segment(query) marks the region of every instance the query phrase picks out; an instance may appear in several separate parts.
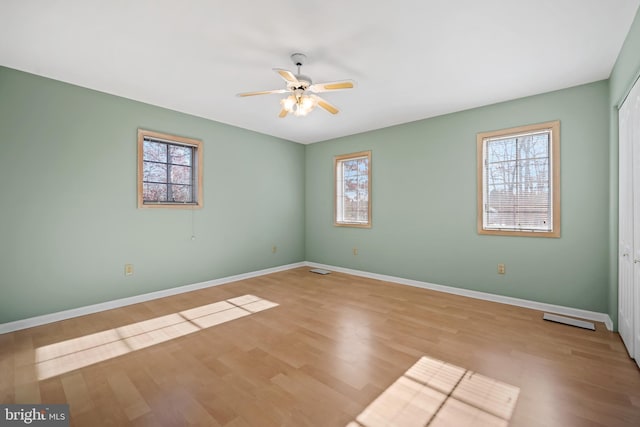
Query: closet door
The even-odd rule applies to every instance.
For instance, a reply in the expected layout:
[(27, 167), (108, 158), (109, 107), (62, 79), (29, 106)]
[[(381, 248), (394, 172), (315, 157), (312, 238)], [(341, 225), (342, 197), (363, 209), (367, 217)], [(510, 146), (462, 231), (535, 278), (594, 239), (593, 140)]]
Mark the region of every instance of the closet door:
[(640, 365), (640, 84), (638, 80), (627, 99), (632, 110), (630, 116), (631, 121), (629, 134), (631, 138), (632, 154), (633, 198), (633, 209), (634, 213), (633, 228), (634, 236), (633, 240), (634, 256), (633, 301), (632, 308), (634, 320), (633, 339), (633, 346), (630, 350), (639, 367)]
[(635, 334), (634, 329), (635, 319), (633, 307), (635, 299), (634, 284), (634, 266), (639, 265), (634, 260), (634, 226), (633, 170), (632, 129), (631, 125), (633, 105), (630, 94), (619, 110), (619, 239), (618, 292), (619, 296), (618, 313), (618, 330), (631, 357), (635, 357), (634, 338)]

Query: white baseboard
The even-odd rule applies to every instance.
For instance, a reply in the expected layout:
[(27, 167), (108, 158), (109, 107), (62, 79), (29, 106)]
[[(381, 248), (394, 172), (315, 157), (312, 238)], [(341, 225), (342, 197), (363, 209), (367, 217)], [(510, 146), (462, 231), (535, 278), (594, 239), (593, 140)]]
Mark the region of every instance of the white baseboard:
[(539, 302), (504, 296), (482, 292), (424, 282), (362, 271), (311, 262), (306, 262), (305, 265), (309, 267), (318, 268), (384, 281), (438, 291), (472, 298), (490, 301), (548, 312), (590, 320), (604, 323), (609, 332), (613, 330), (613, 324), (612, 320), (608, 314)]
[(324, 269), (364, 277), (437, 291), (527, 308), (590, 320), (604, 323), (608, 330), (613, 330), (613, 322), (608, 314), (509, 297), (424, 282), (345, 268), (305, 261), (236, 275), (199, 283), (177, 287), (72, 309), (11, 322), (0, 324), (0, 334), (6, 333), (103, 311), (206, 288), (305, 266)]
[(260, 276), (305, 266), (306, 262), (300, 262), (246, 273), (245, 273), (204, 282), (187, 285), (105, 302), (34, 317), (26, 319), (0, 324), (0, 334), (11, 332), (54, 322), (103, 311), (139, 303), (211, 287)]

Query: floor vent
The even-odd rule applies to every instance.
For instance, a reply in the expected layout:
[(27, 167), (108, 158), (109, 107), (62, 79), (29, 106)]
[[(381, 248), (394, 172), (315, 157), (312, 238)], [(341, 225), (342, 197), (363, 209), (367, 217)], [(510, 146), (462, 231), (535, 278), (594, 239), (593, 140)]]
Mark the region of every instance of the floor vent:
[(595, 326), (593, 323), (572, 318), (546, 313), (544, 313), (543, 319), (549, 321), (560, 323), (572, 326), (591, 330), (595, 331)]
[(321, 269), (319, 268), (314, 269), (310, 270), (310, 272), (323, 275), (329, 274), (330, 272), (329, 270)]

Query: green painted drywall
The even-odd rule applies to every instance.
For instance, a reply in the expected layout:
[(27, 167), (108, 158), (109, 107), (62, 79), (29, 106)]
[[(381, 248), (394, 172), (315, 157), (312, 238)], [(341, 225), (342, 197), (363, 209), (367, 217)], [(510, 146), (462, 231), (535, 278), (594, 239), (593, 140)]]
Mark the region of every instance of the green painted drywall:
[[(306, 150), (306, 259), (310, 261), (502, 295), (602, 312), (608, 312), (609, 188), (608, 105), (608, 81), (581, 86), (310, 145)], [(476, 132), (555, 120), (561, 120), (561, 159), (562, 237), (557, 239), (477, 235), (476, 227)], [(332, 226), (332, 179), (333, 156), (363, 150), (372, 150), (372, 229), (341, 228)], [(506, 263), (506, 276), (497, 275), (497, 263)], [(358, 247), (358, 256), (352, 254), (352, 247)]]
[[(304, 260), (304, 146), (211, 121), (0, 67), (0, 280), (0, 323), (261, 269)], [(137, 131), (138, 127), (201, 139), (204, 143), (204, 208), (200, 210), (136, 209)], [(124, 263), (134, 263), (135, 273), (130, 277), (124, 277)], [(271, 250), (274, 244), (279, 248), (274, 255)], [(193, 226), (197, 240), (191, 240)]]
[(608, 260), (610, 264), (609, 289), (609, 303), (608, 310), (617, 331), (618, 303), (618, 120), (617, 107), (640, 74), (640, 22), (640, 9), (628, 33), (624, 44), (619, 54), (611, 74), (609, 81), (610, 90), (609, 95), (610, 135), (610, 239), (610, 251)]

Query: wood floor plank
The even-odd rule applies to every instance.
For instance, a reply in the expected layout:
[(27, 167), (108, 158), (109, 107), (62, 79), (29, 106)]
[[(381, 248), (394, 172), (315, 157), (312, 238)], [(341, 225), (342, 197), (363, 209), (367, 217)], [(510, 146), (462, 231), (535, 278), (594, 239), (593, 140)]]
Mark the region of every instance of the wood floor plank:
[[(0, 403), (69, 403), (72, 426), (156, 426), (201, 425), (231, 427), (309, 426), (346, 427), (424, 355), (518, 388), (519, 396), (508, 425), (513, 426), (640, 426), (640, 371), (626, 353), (619, 336), (598, 323), (594, 332), (542, 321), (542, 312), (333, 272), (325, 277), (309, 273), (307, 268), (298, 268), (15, 332), (0, 336)], [(482, 401), (466, 395), (464, 404), (452, 400), (434, 422), (452, 425), (457, 420), (474, 419), (492, 422), (504, 412), (480, 413), (470, 402)], [(253, 307), (265, 309), (257, 312), (208, 314), (207, 305), (229, 300), (242, 304), (260, 297)], [(402, 416), (429, 416), (417, 405)], [(58, 368), (50, 379), (41, 376), (48, 365)], [(116, 345), (120, 351), (110, 352), (100, 348)]]
[(66, 374), (61, 377), (61, 381), (67, 402), (73, 402), (73, 405), (70, 405), (71, 416), (88, 412), (94, 409), (95, 407), (86, 384), (82, 371), (81, 370), (70, 374)]
[(116, 372), (108, 376), (108, 381), (114, 393), (117, 397), (119, 405), (123, 409), (129, 420), (133, 420), (151, 411), (145, 400), (127, 375), (123, 372)]
[(41, 403), (41, 397), (37, 373), (34, 369), (35, 359), (35, 353), (32, 336), (27, 331), (20, 331), (15, 334), (13, 342), (13, 354), (8, 355), (3, 355), (3, 358), (9, 358), (13, 359), (13, 371), (7, 376), (12, 376), (14, 381), (14, 393), (15, 403)]

